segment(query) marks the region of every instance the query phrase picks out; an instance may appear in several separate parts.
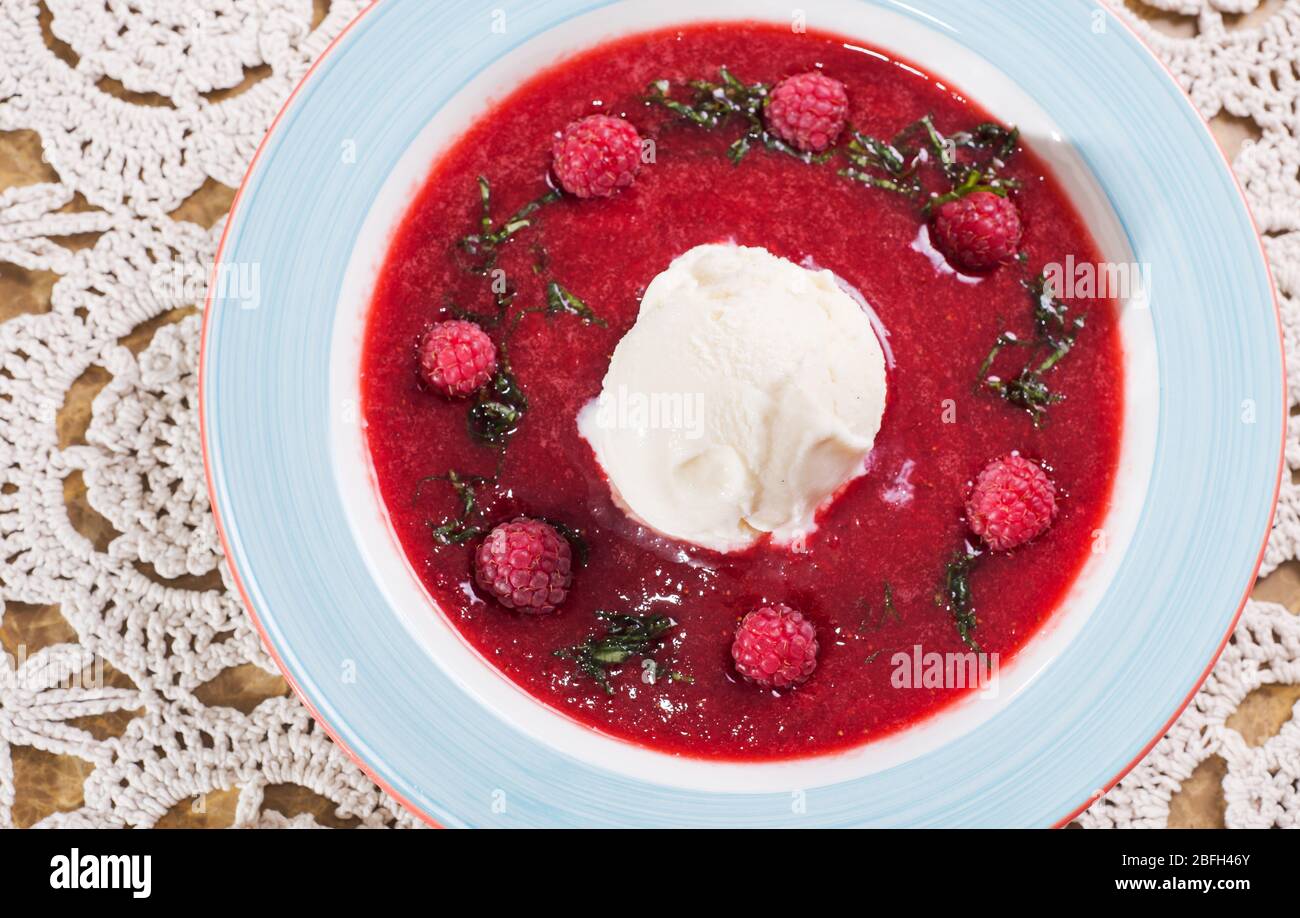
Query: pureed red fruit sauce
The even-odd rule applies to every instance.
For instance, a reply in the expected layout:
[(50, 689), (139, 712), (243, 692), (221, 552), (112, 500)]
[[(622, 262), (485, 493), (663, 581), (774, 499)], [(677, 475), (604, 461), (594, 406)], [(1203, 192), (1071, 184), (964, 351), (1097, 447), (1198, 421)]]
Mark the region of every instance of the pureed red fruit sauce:
[[(1000, 169), (1024, 220), (1023, 258), (972, 283), (944, 270), (915, 243), (925, 222), (921, 200), (843, 177), (850, 130), (889, 139), (928, 114), (941, 135), (958, 139), (992, 119), (972, 102), (926, 75), (864, 51), (857, 40), (766, 25), (728, 23), (644, 33), (602, 45), (540, 73), (487, 111), (437, 163), (394, 237), (371, 306), (363, 358), (364, 415), (379, 488), (408, 559), (451, 622), (489, 662), (539, 699), (593, 728), (667, 752), (731, 760), (771, 760), (844, 750), (914, 723), (970, 690), (962, 687), (896, 687), (895, 653), (970, 653), (972, 644), (1006, 662), (1049, 619), (1085, 563), (1107, 509), (1119, 453), (1123, 383), (1116, 305), (1108, 300), (1069, 301), (1068, 325), (1036, 327), (1034, 279), (1051, 263), (1098, 264), (1097, 247), (1058, 183), (1031, 151), (1019, 150)], [(697, 245), (725, 241), (766, 248), (781, 257), (830, 269), (862, 293), (889, 330), (888, 406), (865, 476), (853, 481), (822, 515), (802, 551), (766, 544), (732, 556), (642, 537), (619, 508), (574, 418), (600, 391), (613, 348), (635, 320), (645, 286), (677, 256)], [(848, 125), (827, 162), (809, 163), (758, 143), (734, 166), (725, 153), (748, 125), (736, 116), (710, 130), (646, 99), (649, 84), (668, 79), (672, 98), (692, 103), (692, 80), (718, 81), (722, 67), (748, 85), (819, 68), (848, 87)], [(1047, 466), (1058, 488), (1059, 516), (1046, 534), (1012, 553), (981, 553), (967, 576), (974, 626), (963, 639), (947, 576), (970, 536), (963, 514), (970, 483), (987, 462), (1015, 450)], [(553, 137), (570, 122), (594, 112), (626, 117), (654, 149), (632, 185), (607, 198), (560, 197), (499, 245), (459, 245), (464, 236), (482, 233), (479, 176), (488, 180), (493, 228), (547, 192)], [(420, 382), (415, 346), (432, 322), (476, 313), (503, 352), (528, 405), (501, 449), (472, 437), (466, 420), (474, 400), (448, 400)], [(555, 521), (580, 534), (590, 556), (575, 568), (572, 592), (554, 615), (526, 615), (506, 610), (474, 583), (474, 551), (488, 528), (521, 515)], [(816, 624), (819, 665), (805, 685), (778, 693), (740, 680), (729, 653), (741, 616), (764, 603), (786, 603)], [(670, 618), (674, 624), (639, 654), (585, 668), (572, 649), (608, 631), (597, 612)], [(1003, 332), (1016, 334), (986, 373), (1008, 381), (1040, 364), (1068, 332), (1074, 347), (1040, 378), (1061, 401), (1040, 395), (1041, 420), (981, 383), (981, 365)], [(599, 321), (576, 313), (551, 283), (582, 301)], [(920, 165), (930, 185), (943, 180), (935, 154)]]

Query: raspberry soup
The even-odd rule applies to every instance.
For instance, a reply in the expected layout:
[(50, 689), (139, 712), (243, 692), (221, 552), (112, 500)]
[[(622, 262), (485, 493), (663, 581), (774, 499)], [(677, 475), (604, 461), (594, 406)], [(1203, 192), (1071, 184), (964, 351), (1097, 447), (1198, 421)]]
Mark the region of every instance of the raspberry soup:
[[(667, 78), (678, 95), (691, 79), (716, 79), (720, 65), (747, 83), (773, 84), (815, 65), (847, 86), (848, 120), (862, 134), (889, 138), (927, 113), (946, 134), (971, 131), (991, 119), (964, 99), (831, 37), (756, 26), (702, 27), (619, 40), (537, 76), (481, 119), (436, 167), (394, 240), (372, 307), (364, 354), (363, 407), (378, 482), (398, 537), (425, 585), (464, 637), (511, 679), (541, 700), (602, 731), (667, 751), (726, 759), (779, 759), (844, 749), (903, 728), (965, 694), (957, 688), (899, 690), (889, 659), (917, 647), (944, 653), (970, 650), (950, 610), (934, 600), (957, 552), (972, 535), (963, 514), (971, 483), (987, 462), (1017, 451), (1049, 466), (1063, 497), (1051, 529), (1015, 553), (985, 552), (969, 576), (979, 648), (1008, 659), (1043, 625), (1075, 579), (1107, 508), (1119, 447), (1123, 376), (1113, 303), (1092, 302), (1077, 347), (1052, 370), (1052, 386), (1066, 395), (1043, 425), (996, 393), (971, 394), (992, 344), (1007, 331), (1032, 335), (1025, 274), (1009, 264), (970, 283), (935, 268), (913, 200), (845, 177), (831, 167), (758, 147), (734, 165), (727, 155), (744, 123), (704, 130), (645, 100), (647, 86)], [(739, 556), (677, 551), (633, 537), (587, 445), (576, 433), (577, 413), (600, 392), (610, 353), (636, 317), (640, 292), (674, 258), (695, 245), (726, 240), (763, 247), (796, 263), (810, 258), (860, 290), (886, 324), (894, 357), (887, 412), (866, 472), (826, 509), (802, 551), (765, 544)], [(420, 381), (416, 345), (431, 325), (469, 312), (490, 317), (499, 299), (486, 276), (465, 269), (457, 243), (479, 220), (478, 176), (489, 177), (492, 210), (499, 220), (546, 196), (553, 133), (593, 111), (593, 97), (655, 141), (655, 155), (630, 184), (600, 202), (560, 195), (499, 250), (497, 264), (513, 284), (508, 360), (528, 405), (504, 449), (466, 436), (466, 404), (441, 399)], [(507, 610), (475, 582), (473, 555), (482, 531), (520, 516), (555, 521), (589, 550), (557, 614), (531, 617)], [(765, 692), (739, 677), (730, 653), (739, 621), (767, 602), (795, 608), (815, 625), (820, 647), (815, 673), (792, 691)], [(1008, 166), (1033, 268), (1056, 260), (1099, 261), (1094, 244), (1061, 188), (1030, 151), (1021, 150)], [(632, 624), (597, 612), (651, 621), (673, 621), (600, 679), (574, 665), (574, 650)], [(432, 532), (458, 518), (472, 489), (476, 516), (439, 542)]]

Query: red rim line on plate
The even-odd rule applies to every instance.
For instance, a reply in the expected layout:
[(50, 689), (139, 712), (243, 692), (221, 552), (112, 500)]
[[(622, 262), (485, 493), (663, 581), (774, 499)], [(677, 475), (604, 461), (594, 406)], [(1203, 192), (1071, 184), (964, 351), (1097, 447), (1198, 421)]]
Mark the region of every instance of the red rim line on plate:
[[(200, 347), (198, 403), (201, 447), (206, 484), (215, 525), (239, 596), (265, 647), (291, 689), (328, 736), (376, 785), (432, 828), (444, 828), (441, 824), (389, 785), (380, 775), (342, 740), (309, 699), (279, 655), (251, 601), (234, 560), (216, 499), (206, 433), (204, 369), (217, 273), (238, 207), (248, 184), (275, 129), (323, 61), (381, 0), (373, 0), (330, 42), (287, 97), (261, 141), (236, 192), (225, 227), (217, 247), (205, 305)], [(1067, 825), (1109, 791), (1143, 760), (1182, 715), (1217, 664), (1240, 619), (1249, 600), (1261, 567), (1276, 513), (1285, 465), (1285, 439), (1284, 435), (1269, 517), (1270, 522), (1243, 596), (1226, 633), (1201, 676), (1158, 734), (1112, 779), (1079, 806), (1052, 826), (1057, 829)], [(1203, 127), (1230, 174), (1253, 227), (1270, 284), (1282, 353), (1283, 431), (1289, 420), (1289, 391), (1287, 382), (1285, 342), (1276, 285), (1259, 228), (1248, 199), (1230, 162), (1215, 138), (1209, 124), (1182, 88), (1173, 73), (1156, 54), (1150, 43), (1117, 13), (1109, 0), (1098, 1), (1143, 47), (1163, 69)]]

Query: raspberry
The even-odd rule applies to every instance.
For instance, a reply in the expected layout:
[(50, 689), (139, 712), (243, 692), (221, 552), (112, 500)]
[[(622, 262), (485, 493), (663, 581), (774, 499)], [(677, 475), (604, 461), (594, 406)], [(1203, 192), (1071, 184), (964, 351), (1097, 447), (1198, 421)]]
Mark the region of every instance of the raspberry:
[(1055, 486), (1041, 466), (1022, 457), (1015, 452), (1006, 457), (992, 461), (979, 473), (965, 509), (970, 529), (995, 551), (1009, 551), (1040, 535), (1050, 527), (1057, 513)]
[(990, 192), (975, 192), (940, 206), (933, 220), (934, 244), (959, 269), (975, 272), (990, 270), (1015, 258), (1022, 237), (1023, 227), (1016, 205), (1009, 199)]
[(845, 125), (848, 102), (844, 84), (819, 72), (813, 71), (789, 77), (783, 80), (771, 91), (766, 110), (767, 127), (776, 135), (802, 151), (820, 153), (833, 144)]
[(525, 613), (544, 614), (553, 612), (566, 598), (572, 579), (570, 544), (550, 524), (522, 517), (495, 527), (479, 547), (476, 554), (476, 578), (479, 585), (494, 596), (502, 605)]
[(800, 613), (783, 604), (762, 607), (747, 614), (738, 627), (731, 650), (736, 669), (745, 679), (765, 687), (784, 688), (804, 682), (816, 668), (818, 648), (814, 626)]
[(470, 321), (452, 320), (436, 324), (426, 334), (419, 345), (418, 354), (422, 377), (434, 389), (450, 397), (463, 397), (479, 389), (493, 376), (497, 367), (497, 353), (495, 345), (481, 327)]
[(635, 128), (624, 119), (602, 115), (592, 115), (570, 123), (555, 140), (553, 146), (554, 171), (564, 189), (580, 198), (605, 197), (632, 183), (641, 166), (641, 140)]

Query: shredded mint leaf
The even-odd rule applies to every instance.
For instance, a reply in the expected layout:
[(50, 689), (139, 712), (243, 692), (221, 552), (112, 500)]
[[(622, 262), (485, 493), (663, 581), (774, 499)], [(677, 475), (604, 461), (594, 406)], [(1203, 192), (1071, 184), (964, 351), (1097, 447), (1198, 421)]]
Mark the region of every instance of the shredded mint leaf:
[(845, 154), (851, 165), (838, 171), (840, 175), (855, 181), (909, 197), (916, 197), (921, 193), (922, 187), (918, 172), (918, 159), (915, 153), (906, 153), (893, 144), (855, 131), (851, 136)]
[[(595, 680), (607, 694), (614, 695), (614, 689), (609, 680), (609, 668), (619, 666), (634, 656), (647, 656), (654, 653), (666, 633), (678, 624), (670, 617), (662, 615), (631, 615), (598, 611), (595, 617), (606, 626), (604, 636), (589, 636), (579, 645), (554, 651), (554, 657), (574, 662), (577, 671)], [(690, 681), (688, 677), (679, 675), (671, 681)]]
[(557, 282), (552, 281), (547, 285), (546, 292), (547, 301), (546, 314), (551, 315), (566, 313), (579, 317), (584, 324), (606, 327), (606, 322), (602, 319), (583, 301)]
[[(945, 136), (937, 127), (932, 116), (928, 115), (901, 130), (891, 142), (854, 131), (844, 153), (850, 164), (838, 173), (851, 180), (919, 200), (924, 193), (923, 166), (933, 162), (948, 190), (932, 192), (921, 208), (927, 218), (934, 208), (981, 190), (1004, 196), (1019, 186), (1014, 180), (1001, 177), (999, 172), (1018, 147), (1019, 131), (990, 123), (981, 125), (971, 132)], [(969, 153), (964, 163), (957, 152), (963, 149)]]
[(481, 176), (477, 179), (482, 212), (479, 222), (479, 231), (462, 237), (458, 244), (459, 248), (476, 261), (469, 268), (476, 273), (485, 274), (495, 266), (499, 248), (520, 231), (532, 224), (534, 215), (543, 207), (560, 199), (561, 193), (556, 189), (550, 189), (547, 193), (525, 205), (499, 225), (494, 224), (491, 214), (491, 188), (487, 179)]
[(1086, 316), (1071, 318), (1069, 305), (1057, 298), (1055, 291), (1046, 277), (1040, 274), (1036, 279), (1022, 283), (1034, 301), (1033, 312), (1035, 331), (1040, 341), (1053, 350), (1061, 352), (1057, 360), (1070, 350), (1086, 323)]
[(889, 143), (855, 132), (850, 140), (850, 151), (854, 157), (863, 160), (863, 165), (869, 165), (880, 169), (895, 177), (902, 177), (915, 170), (915, 161), (909, 163), (901, 151)]
[(510, 436), (514, 434), (528, 406), (527, 399), (515, 380), (508, 367), (503, 364), (489, 385), (483, 389), (469, 411), (467, 423), (470, 436), (479, 443), (497, 448), (503, 448)]
[(988, 192), (1006, 198), (1010, 190), (1018, 187), (1018, 183), (1008, 179), (999, 179), (995, 176), (986, 179), (978, 169), (970, 169), (961, 181), (948, 193), (932, 196), (926, 204), (922, 212), (927, 216), (943, 205), (963, 198), (977, 192)]
[(982, 651), (971, 636), (977, 625), (974, 602), (969, 580), (971, 569), (980, 555), (968, 548), (957, 552), (945, 567), (945, 573), (935, 600), (936, 604), (947, 611), (953, 618), (959, 635), (964, 643), (977, 653)]
[(1052, 390), (1044, 379), (1041, 370), (1026, 367), (1013, 379), (1005, 381), (992, 376), (984, 381), (985, 388), (1009, 403), (1025, 411), (1030, 417), (1035, 428), (1041, 428), (1046, 421), (1047, 408), (1064, 401), (1065, 396)]
[(670, 110), (683, 119), (701, 128), (712, 130), (720, 128), (735, 119), (745, 124), (746, 130), (727, 150), (727, 158), (737, 166), (755, 146), (761, 146), (769, 151), (783, 153), (808, 164), (820, 164), (830, 160), (831, 153), (814, 154), (797, 150), (767, 130), (763, 117), (770, 90), (764, 83), (745, 84), (724, 67), (719, 71), (719, 81), (693, 80), (688, 84), (694, 95), (689, 103), (670, 98), (671, 84), (667, 79), (651, 82), (646, 91), (647, 101)]
[(413, 503), (418, 503), (424, 486), (435, 481), (446, 482), (450, 484), (461, 503), (461, 512), (457, 516), (445, 518), (441, 523), (435, 524), (431, 519), (427, 524), (434, 541), (438, 546), (458, 545), (463, 544), (483, 534), (484, 530), (470, 521), (477, 509), (477, 498), (475, 488), (492, 480), (484, 476), (466, 475), (453, 470), (444, 474), (425, 477), (417, 483)]
[[(1032, 341), (1022, 341), (1012, 332), (1002, 332), (979, 369), (980, 387), (1028, 413), (1035, 427), (1040, 427), (1046, 422), (1048, 408), (1065, 400), (1065, 396), (1052, 390), (1045, 377), (1070, 353), (1085, 325), (1086, 316), (1070, 316), (1070, 307), (1058, 298), (1046, 277), (1041, 275), (1033, 280), (1022, 282), (1032, 301), (1032, 315), (1035, 335)], [(1008, 380), (989, 374), (1001, 351), (1011, 345), (1030, 349), (1030, 358), (1017, 375)]]
[(951, 169), (957, 162), (955, 143), (940, 133), (936, 127), (932, 115), (926, 115), (916, 124), (924, 133), (931, 151), (945, 170)]
[[(481, 391), (469, 410), (467, 421), (468, 433), (477, 442), (502, 450), (516, 430), (528, 407), (528, 400), (510, 370), (506, 343), (525, 315), (536, 311), (547, 315), (568, 314), (576, 316), (585, 324), (605, 327), (606, 323), (589, 305), (557, 282), (551, 281), (546, 288), (546, 305), (516, 310), (502, 335), (503, 339), (499, 346), (500, 368), (490, 384)], [(514, 287), (507, 282), (505, 290), (497, 295), (497, 321), (504, 319), (516, 296)]]
[(1019, 150), (1020, 128), (1009, 129), (997, 123), (989, 122), (978, 125), (973, 131), (953, 135), (952, 139), (957, 146), (982, 151), (989, 151), (998, 159), (1006, 162)]
[(456, 521), (446, 521), (442, 525), (434, 526), (430, 520), (430, 532), (436, 544), (443, 546), (451, 546), (460, 545), (479, 537), (485, 531), (481, 527), (467, 525)]

